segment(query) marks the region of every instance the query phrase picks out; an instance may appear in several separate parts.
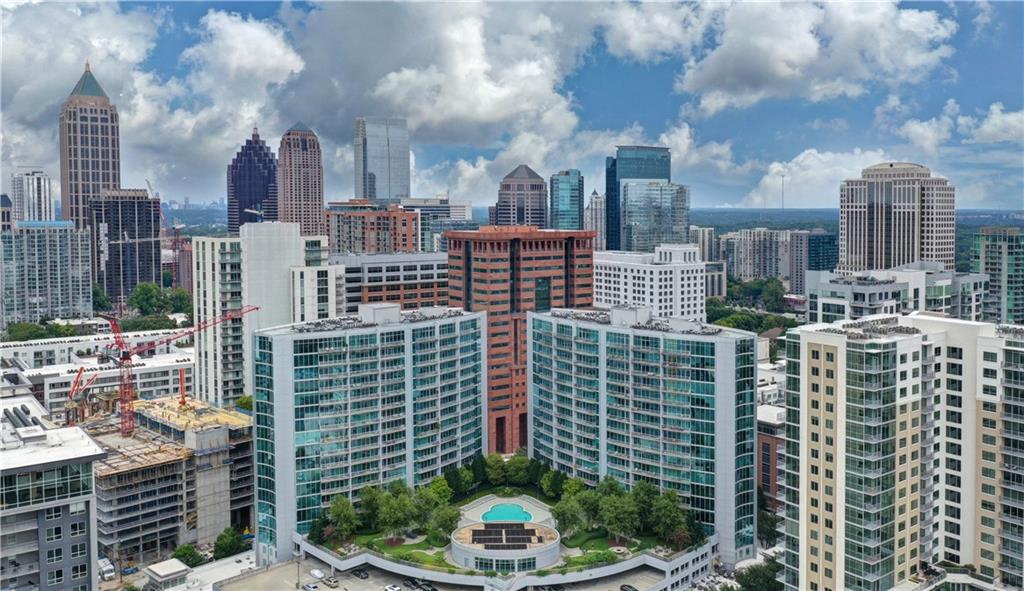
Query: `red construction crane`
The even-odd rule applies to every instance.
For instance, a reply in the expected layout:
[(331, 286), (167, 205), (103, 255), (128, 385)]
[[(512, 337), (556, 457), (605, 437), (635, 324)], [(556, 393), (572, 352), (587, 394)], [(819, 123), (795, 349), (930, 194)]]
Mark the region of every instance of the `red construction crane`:
[(83, 409), (88, 403), (85, 393), (88, 389), (98, 377), (98, 374), (92, 375), (83, 382), (82, 378), (85, 368), (80, 367), (77, 372), (68, 393), (68, 401), (65, 406), (66, 410), (66, 422), (67, 426), (74, 426), (79, 419), (85, 419), (85, 414)]
[(120, 428), (122, 436), (129, 437), (133, 434), (135, 427), (134, 402), (135, 395), (132, 357), (147, 352), (227, 321), (237, 319), (259, 308), (256, 306), (245, 306), (237, 310), (231, 311), (217, 318), (198, 324), (179, 333), (152, 341), (135, 345), (129, 345), (124, 338), (117, 318), (111, 315), (100, 315), (110, 322), (114, 340), (112, 352), (109, 356), (118, 364), (120, 371), (119, 390), (120, 398), (119, 402)]

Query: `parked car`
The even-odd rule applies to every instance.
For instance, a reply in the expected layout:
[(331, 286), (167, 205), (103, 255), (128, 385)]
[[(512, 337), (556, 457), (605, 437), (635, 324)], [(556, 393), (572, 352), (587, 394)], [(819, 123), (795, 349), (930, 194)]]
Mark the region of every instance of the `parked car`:
[(319, 591), (319, 588), (317, 584), (313, 583), (305, 583), (307, 584), (303, 584), (302, 589), (305, 591)]
[(385, 588), (385, 591), (402, 591), (402, 587), (395, 585), (390, 585)]
[(124, 575), (129, 575), (137, 573), (139, 571), (138, 567), (134, 566), (129, 566), (122, 568), (121, 572), (123, 576)]
[(332, 576), (328, 576), (322, 581), (327, 587), (331, 588), (335, 588), (339, 587), (339, 580)]
[(318, 569), (313, 569), (309, 572), (311, 576), (318, 580), (322, 579), (325, 577), (325, 573), (322, 571)]
[(415, 582), (411, 579), (407, 578), (402, 581), (405, 588), (412, 590), (417, 590), (421, 587)]
[(357, 568), (350, 571), (350, 574), (355, 577), (364, 580), (368, 578), (368, 572), (363, 569)]
[(627, 585), (623, 585), (620, 587), (620, 591), (638, 591), (636, 588), (630, 585), (626, 584)]

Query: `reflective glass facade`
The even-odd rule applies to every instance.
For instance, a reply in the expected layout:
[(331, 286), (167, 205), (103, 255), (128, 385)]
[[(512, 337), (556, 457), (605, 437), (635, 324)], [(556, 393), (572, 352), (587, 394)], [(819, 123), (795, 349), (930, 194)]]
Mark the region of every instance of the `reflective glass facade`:
[(354, 146), (354, 164), (355, 168), (354, 193), (356, 199), (376, 200), (396, 203), (401, 199), (411, 197), (410, 184), (410, 159), (409, 136), (406, 120), (399, 118), (371, 117), (356, 118)]
[(583, 210), (584, 178), (580, 171), (575, 169), (561, 171), (551, 176), (550, 183), (550, 227), (554, 229), (576, 230), (583, 229)]
[(616, 157), (606, 158), (606, 250), (621, 250), (620, 186), (623, 181), (633, 179), (671, 180), (671, 156), (668, 148), (643, 146), (618, 146)]
[[(252, 137), (246, 140), (227, 169), (228, 233), (237, 236), (239, 226), (246, 223), (276, 220), (278, 191), (277, 180), (277, 160), (274, 154), (254, 129)], [(261, 215), (251, 211), (263, 212)]]
[(620, 250), (636, 252), (653, 252), (656, 247), (662, 244), (675, 244), (688, 242), (689, 233), (689, 194), (688, 187), (663, 181), (629, 181), (621, 183), (621, 207)]

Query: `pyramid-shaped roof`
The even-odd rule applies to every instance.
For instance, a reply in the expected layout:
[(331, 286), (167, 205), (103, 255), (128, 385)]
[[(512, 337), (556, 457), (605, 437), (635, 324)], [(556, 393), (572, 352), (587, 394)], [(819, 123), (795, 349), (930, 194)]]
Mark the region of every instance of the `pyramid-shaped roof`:
[(543, 180), (543, 178), (528, 166), (524, 164), (520, 164), (515, 169), (503, 178), (508, 179), (529, 179), (533, 180), (536, 179)]
[(290, 131), (307, 132), (313, 133), (313, 130), (303, 122), (299, 121), (289, 128), (287, 131), (292, 132)]
[(78, 82), (72, 91), (70, 96), (91, 96), (108, 98), (101, 86), (92, 73), (88, 62), (86, 62), (85, 70)]

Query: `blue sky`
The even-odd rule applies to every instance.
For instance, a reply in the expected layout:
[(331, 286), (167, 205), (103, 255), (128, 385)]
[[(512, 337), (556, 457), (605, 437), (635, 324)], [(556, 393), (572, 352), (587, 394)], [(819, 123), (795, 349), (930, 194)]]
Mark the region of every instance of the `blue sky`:
[(958, 206), (1024, 209), (1024, 7), (1021, 3), (703, 4), (291, 4), (231, 2), (198, 3), (50, 4), (4, 5), (2, 74), (3, 166), (42, 165), (57, 178), (56, 114), (87, 58), (122, 115), (123, 185), (142, 186), (148, 177), (168, 199), (217, 200), (224, 197), (224, 168), (254, 125), (275, 150), (281, 133), (299, 119), (315, 128), (324, 146), (327, 199), (340, 200), (352, 196), (352, 122), (356, 116), (386, 114), (410, 119), (414, 154), (413, 191), (420, 197), (442, 192), (482, 205), (495, 201), (498, 178), (522, 162), (546, 176), (568, 166), (582, 169), (588, 190), (603, 188), (603, 161), (617, 143), (650, 143), (672, 147), (674, 180), (690, 185), (694, 207), (777, 206), (782, 175), (786, 178), (787, 206), (836, 207), (839, 182), (878, 160), (897, 159), (923, 163), (958, 186)]

